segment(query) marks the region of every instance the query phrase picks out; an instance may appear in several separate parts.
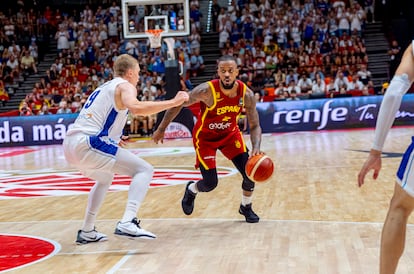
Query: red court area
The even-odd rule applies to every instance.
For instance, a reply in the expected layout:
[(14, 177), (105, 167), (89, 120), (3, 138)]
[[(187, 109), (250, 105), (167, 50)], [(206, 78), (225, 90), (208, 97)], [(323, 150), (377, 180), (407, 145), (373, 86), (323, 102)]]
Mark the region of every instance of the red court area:
[(0, 271), (4, 271), (9, 270), (29, 264), (31, 264), (44, 259), (48, 257), (54, 253), (57, 248), (55, 244), (42, 239), (37, 238), (33, 238), (29, 236), (13, 235), (0, 235)]

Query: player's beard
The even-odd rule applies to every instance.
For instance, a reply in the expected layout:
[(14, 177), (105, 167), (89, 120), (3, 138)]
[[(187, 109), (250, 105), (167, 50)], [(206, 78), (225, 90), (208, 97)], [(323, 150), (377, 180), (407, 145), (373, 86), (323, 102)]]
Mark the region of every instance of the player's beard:
[(221, 84), (224, 89), (229, 90), (233, 88), (235, 83), (235, 81), (234, 81), (230, 84), (226, 85), (222, 80), (220, 80)]

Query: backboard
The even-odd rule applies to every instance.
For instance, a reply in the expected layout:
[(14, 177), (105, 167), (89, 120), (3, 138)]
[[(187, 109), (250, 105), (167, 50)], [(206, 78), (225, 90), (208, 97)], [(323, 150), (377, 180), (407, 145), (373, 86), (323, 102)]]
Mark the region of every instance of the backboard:
[(147, 29), (163, 29), (162, 37), (186, 36), (190, 34), (189, 1), (185, 0), (122, 0), (123, 33), (125, 38), (149, 38), (145, 32)]

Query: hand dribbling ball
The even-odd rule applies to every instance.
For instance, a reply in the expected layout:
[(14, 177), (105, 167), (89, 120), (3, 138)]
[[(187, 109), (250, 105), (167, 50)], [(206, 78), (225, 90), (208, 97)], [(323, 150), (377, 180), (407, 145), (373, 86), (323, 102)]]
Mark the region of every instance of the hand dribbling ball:
[(249, 179), (256, 183), (263, 183), (267, 181), (273, 174), (274, 170), (274, 164), (270, 157), (264, 154), (259, 154), (251, 157), (248, 160), (245, 167), (245, 172)]

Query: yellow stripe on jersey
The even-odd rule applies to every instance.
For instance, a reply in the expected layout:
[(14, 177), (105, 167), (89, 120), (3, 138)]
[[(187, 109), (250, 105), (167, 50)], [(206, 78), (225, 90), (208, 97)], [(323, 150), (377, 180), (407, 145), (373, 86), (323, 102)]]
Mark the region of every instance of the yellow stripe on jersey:
[(213, 97), (213, 102), (212, 106), (208, 107), (205, 108), (204, 112), (201, 116), (201, 126), (200, 126), (195, 134), (196, 142), (196, 146), (195, 151), (196, 149), (197, 158), (199, 159), (200, 165), (201, 163), (206, 170), (208, 170), (209, 169), (202, 158), (199, 153), (199, 139), (198, 137), (203, 128), (203, 123), (204, 125), (205, 118), (207, 115), (208, 111), (214, 109), (217, 103), (216, 92), (214, 86), (211, 82), (211, 81), (206, 82), (209, 84)]

